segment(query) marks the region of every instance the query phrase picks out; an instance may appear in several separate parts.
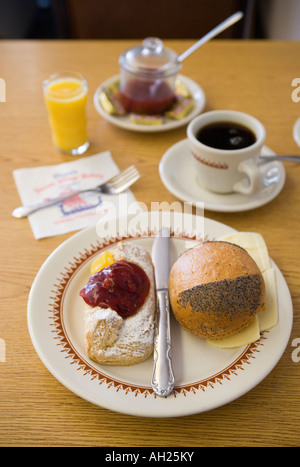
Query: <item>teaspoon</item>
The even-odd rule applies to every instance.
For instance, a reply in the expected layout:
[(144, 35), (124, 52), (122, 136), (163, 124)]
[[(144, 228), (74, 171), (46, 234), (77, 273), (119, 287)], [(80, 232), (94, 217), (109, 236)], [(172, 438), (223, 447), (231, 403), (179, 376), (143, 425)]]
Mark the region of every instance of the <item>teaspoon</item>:
[(244, 16), (242, 11), (238, 11), (225, 20), (205, 35), (178, 57), (177, 59), (180, 63), (187, 57), (205, 43), (231, 26), (237, 22)]
[(277, 155), (279, 156), (276, 155), (272, 156), (260, 156), (258, 161), (260, 165), (261, 164), (262, 164), (274, 161), (281, 161), (300, 162), (300, 156), (295, 156), (281, 155), (283, 156)]

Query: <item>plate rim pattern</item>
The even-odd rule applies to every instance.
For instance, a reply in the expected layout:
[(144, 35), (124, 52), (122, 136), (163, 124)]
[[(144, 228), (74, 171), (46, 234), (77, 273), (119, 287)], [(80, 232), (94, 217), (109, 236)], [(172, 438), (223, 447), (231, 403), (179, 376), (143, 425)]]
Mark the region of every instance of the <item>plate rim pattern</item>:
[[(115, 237), (104, 238), (92, 243), (75, 254), (72, 261), (69, 260), (63, 271), (60, 271), (55, 281), (52, 285), (50, 298), (48, 305), (48, 317), (51, 322), (53, 337), (59, 347), (65, 358), (69, 360), (71, 365), (75, 364), (78, 370), (85, 376), (89, 376), (92, 380), (96, 380), (101, 384), (106, 384), (108, 389), (112, 388), (116, 391), (122, 391), (126, 394), (133, 393), (136, 397), (139, 393), (145, 397), (152, 396), (157, 397), (152, 388), (149, 380), (149, 386), (129, 383), (118, 379), (108, 375), (100, 369), (92, 365), (80, 355), (74, 346), (65, 329), (63, 317), (63, 307), (65, 294), (68, 287), (73, 278), (82, 265), (94, 255), (102, 250), (122, 241), (137, 240), (148, 236), (152, 236), (156, 233), (152, 231), (147, 233), (143, 232), (128, 233)], [(205, 391), (209, 388), (214, 389), (217, 384), (222, 385), (223, 382), (239, 375), (240, 371), (244, 371), (247, 365), (250, 365), (252, 361), (256, 357), (256, 353), (260, 351), (268, 332), (264, 332), (258, 341), (244, 347), (235, 360), (226, 367), (214, 374), (203, 379), (176, 386), (172, 395), (176, 398), (180, 394), (186, 395), (188, 393), (196, 394), (200, 390)], [(183, 234), (179, 237), (186, 240), (204, 241), (195, 234), (191, 236)], [(175, 233), (171, 229), (171, 236), (176, 237)]]

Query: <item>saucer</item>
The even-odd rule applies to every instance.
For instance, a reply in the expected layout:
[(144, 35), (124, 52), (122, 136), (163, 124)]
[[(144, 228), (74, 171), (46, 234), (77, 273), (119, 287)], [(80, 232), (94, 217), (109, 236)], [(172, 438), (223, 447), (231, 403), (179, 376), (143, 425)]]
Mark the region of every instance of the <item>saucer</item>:
[(129, 118), (129, 114), (122, 116), (108, 114), (103, 108), (99, 101), (99, 97), (102, 91), (112, 83), (117, 81), (119, 78), (119, 74), (109, 79), (99, 86), (94, 95), (94, 104), (97, 111), (101, 116), (111, 123), (124, 129), (139, 132), (158, 132), (172, 130), (183, 126), (187, 124), (204, 109), (206, 101), (205, 93), (202, 88), (195, 82), (189, 78), (179, 74), (178, 78), (189, 90), (194, 101), (195, 107), (187, 116), (180, 120), (165, 119), (163, 123), (158, 125), (139, 125), (131, 122)]
[[(283, 188), (285, 181), (285, 170), (282, 163), (275, 161), (261, 165), (261, 170), (264, 174), (265, 186), (258, 192), (251, 195), (245, 195), (240, 193), (220, 194), (211, 192), (200, 186), (197, 182), (194, 176), (194, 171), (190, 155), (188, 138), (180, 141), (168, 149), (161, 159), (159, 166), (159, 171), (162, 182), (169, 191), (180, 200), (194, 204), (204, 202), (204, 209), (221, 212), (235, 212), (251, 210), (267, 204), (277, 196)], [(262, 155), (266, 156), (275, 154), (268, 147), (264, 146), (262, 150)]]

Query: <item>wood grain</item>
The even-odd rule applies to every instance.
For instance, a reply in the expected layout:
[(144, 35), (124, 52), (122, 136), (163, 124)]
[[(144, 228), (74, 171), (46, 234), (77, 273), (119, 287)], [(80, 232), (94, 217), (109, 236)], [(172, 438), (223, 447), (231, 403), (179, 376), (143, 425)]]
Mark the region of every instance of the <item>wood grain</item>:
[[(286, 163), (286, 184), (281, 194), (269, 204), (253, 211), (231, 214), (205, 211), (205, 215), (241, 231), (258, 231), (264, 236), (271, 256), (281, 270), (288, 284), (294, 304), (294, 324), (290, 341), (279, 363), (259, 385), (239, 399), (213, 411), (188, 417), (165, 419), (152, 419), (127, 416), (94, 406), (67, 390), (46, 369), (35, 352), (27, 329), (26, 306), (31, 285), (39, 269), (51, 252), (72, 234), (35, 241), (27, 219), (17, 221), (9, 214), (20, 202), (12, 174), (13, 169), (59, 163), (72, 159), (60, 154), (53, 148), (42, 96), (42, 80), (54, 72), (68, 69), (82, 72), (89, 82), (88, 123), (91, 145), (88, 155), (109, 149), (120, 169), (135, 163), (143, 176), (133, 189), (136, 198), (150, 208), (153, 201), (177, 201), (161, 183), (158, 172), (159, 160), (169, 147), (185, 137), (186, 128), (151, 135), (124, 131), (108, 123), (97, 114), (92, 101), (93, 93), (102, 82), (118, 72), (118, 56), (133, 41), (0, 41), (1, 77), (5, 79), (7, 88), (6, 102), (0, 104), (1, 218), (1, 306), (0, 337), (6, 344), (6, 362), (0, 362), (0, 446), (159, 446), (163, 447), (240, 446), (299, 446), (300, 410), (300, 364), (292, 360), (293, 340), (300, 337), (300, 301), (299, 242), (300, 164)], [(267, 145), (278, 154), (300, 154), (292, 136), (293, 123), (300, 115), (300, 103), (293, 103), (291, 82), (299, 73), (298, 61), (300, 44), (295, 42), (240, 41), (214, 40), (184, 61), (183, 73), (200, 84), (206, 92), (207, 109), (234, 109), (251, 113), (263, 122), (267, 130)], [(180, 53), (193, 42), (173, 40), (166, 43)]]

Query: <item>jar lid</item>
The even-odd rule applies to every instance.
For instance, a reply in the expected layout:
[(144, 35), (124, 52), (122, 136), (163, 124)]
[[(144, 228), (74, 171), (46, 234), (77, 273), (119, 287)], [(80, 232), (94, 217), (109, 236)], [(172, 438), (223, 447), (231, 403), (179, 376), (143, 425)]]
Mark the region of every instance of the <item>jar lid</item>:
[(124, 51), (121, 55), (119, 61), (121, 67), (127, 71), (145, 77), (165, 77), (178, 72), (181, 66), (177, 59), (178, 59), (178, 55), (170, 48), (164, 47), (163, 43), (160, 39), (153, 37), (149, 37), (143, 40), (142, 45), (134, 47)]

